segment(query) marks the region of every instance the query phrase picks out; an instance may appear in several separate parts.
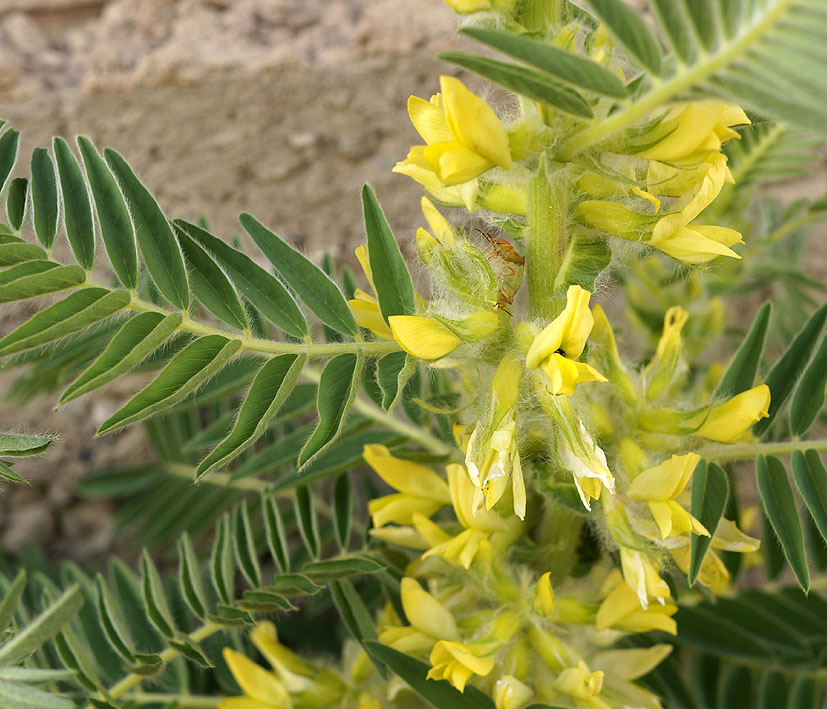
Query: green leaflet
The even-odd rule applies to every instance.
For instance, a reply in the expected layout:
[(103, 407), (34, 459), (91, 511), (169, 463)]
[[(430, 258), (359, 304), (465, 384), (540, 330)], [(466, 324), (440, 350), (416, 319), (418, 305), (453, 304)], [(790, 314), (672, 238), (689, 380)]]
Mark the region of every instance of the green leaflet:
[(715, 654), (721, 654), (766, 660), (773, 657), (771, 650), (760, 640), (721, 614), (715, 612), (704, 604), (693, 607), (681, 606), (674, 617), (678, 624), (678, 638), (680, 642), (690, 644)]
[(758, 689), (759, 709), (773, 709), (787, 706), (787, 683), (785, 678), (780, 672), (774, 671), (763, 673)]
[(768, 518), (780, 542), (786, 557), (791, 566), (800, 586), (807, 592), (810, 583), (802, 531), (792, 491), (784, 465), (779, 459), (772, 456), (758, 456), (756, 470), (758, 490)]
[(8, 627), (16, 611), (21, 598), (26, 587), (27, 579), (27, 574), (25, 569), (21, 568), (12, 582), (5, 587), (3, 596), (0, 600), (0, 627), (4, 629)]
[(242, 500), (236, 507), (234, 511), (234, 527), (233, 542), (238, 565), (250, 586), (258, 589), (262, 584), (261, 572), (250, 522), (246, 502)]
[(210, 562), (211, 580), (220, 600), (228, 604), (232, 602), (234, 597), (234, 571), (232, 555), (232, 546), (229, 514), (224, 513), (217, 527), (217, 531), (212, 549)]
[(792, 399), (790, 410), (790, 426), (792, 434), (797, 437), (802, 436), (809, 430), (824, 405), (825, 393), (825, 387), (827, 387), (827, 337), (825, 337), (806, 369), (802, 375)]
[(63, 200), (64, 224), (67, 237), (77, 262), (86, 270), (91, 270), (95, 260), (95, 232), (88, 192), (80, 167), (68, 144), (63, 138), (55, 137), (53, 143)]
[(442, 52), (437, 57), (474, 72), (516, 93), (537, 101), (547, 104), (567, 113), (584, 118), (591, 118), (593, 114), (588, 103), (578, 92), (551, 79), (546, 75), (515, 65), (501, 62), (484, 57), (456, 52)]
[(149, 619), (162, 634), (168, 638), (173, 638), (176, 634), (171, 612), (168, 605), (159, 573), (146, 548), (143, 548), (141, 558), (141, 579), (144, 602)]
[[(340, 616), (348, 629), (357, 641), (364, 646), (364, 642), (370, 640), (376, 641), (376, 629), (370, 612), (359, 594), (348, 579), (334, 580), (329, 583), (330, 592)], [(383, 679), (387, 679), (387, 672), (383, 664), (369, 655), (377, 670)]]
[(753, 426), (753, 432), (757, 437), (763, 434), (783, 406), (791, 392), (800, 374), (809, 359), (827, 319), (827, 303), (815, 312), (794, 339), (788, 348), (774, 365), (767, 376), (766, 383), (771, 391), (771, 398), (768, 417), (760, 421)]
[(413, 688), (416, 693), (437, 709), (494, 709), (494, 703), (485, 693), (473, 686), (466, 686), (464, 692), (460, 692), (445, 680), (430, 680), (426, 679), (430, 666), (426, 663), (375, 641), (366, 640), (364, 646), (371, 657), (388, 667)]
[(611, 263), (612, 255), (611, 247), (606, 239), (600, 237), (577, 235), (572, 237), (561, 262), (554, 284), (556, 293), (564, 294), (569, 285), (578, 285), (589, 291), (594, 291), (597, 278)]
[(417, 359), (409, 357), (405, 352), (395, 352), (384, 356), (378, 360), (376, 367), (376, 378), (382, 393), (381, 405), (387, 410), (391, 409), (397, 401), (407, 383), (418, 367)]
[(410, 315), (416, 312), (415, 293), (409, 272), (401, 253), (397, 242), (389, 226), (372, 188), (365, 184), (362, 189), (362, 198), (367, 238), (367, 251), (378, 302), (385, 321), (392, 315)]
[(20, 263), (37, 259), (45, 259), (47, 256), (46, 252), (37, 245), (18, 240), (5, 242), (0, 241), (0, 267), (5, 267)]
[(109, 382), (126, 373), (142, 361), (148, 354), (162, 343), (180, 325), (182, 318), (179, 313), (171, 313), (165, 316), (157, 312), (145, 312), (137, 315), (126, 322), (99, 357), (62, 393), (59, 403), (61, 405)]
[(243, 213), (239, 218), (242, 225), (269, 260), (278, 273), (322, 322), (339, 332), (348, 335), (354, 335), (359, 331), (355, 319), (342, 293), (334, 281), (318, 267), (264, 226), (249, 214)]
[(99, 435), (147, 417), (180, 401), (218, 371), (241, 347), (240, 340), (231, 340), (218, 335), (209, 335), (194, 340), (178, 353), (153, 381), (136, 395), (117, 412), (103, 423), (98, 430)]
[(107, 163), (117, 179), (129, 208), (143, 259), (154, 282), (163, 296), (176, 307), (186, 310), (190, 302), (190, 296), (186, 270), (181, 252), (170, 225), (154, 198), (136, 176), (126, 161), (115, 150), (105, 149), (104, 154)]
[(767, 302), (761, 308), (755, 318), (748, 334), (739, 347), (734, 357), (717, 388), (715, 394), (715, 398), (728, 398), (741, 393), (752, 387), (755, 379), (760, 361), (771, 312), (771, 303)]
[(312, 559), (318, 559), (321, 552), (321, 545), (318, 526), (318, 517), (315, 507), (315, 499), (312, 491), (306, 486), (300, 486), (295, 489), (294, 507), (300, 535), (307, 551)]
[(206, 614), (206, 606), (204, 602), (204, 592), (200, 567), (189, 534), (185, 531), (179, 539), (179, 580), (182, 592), (187, 604), (195, 615), (199, 618), (204, 618)]
[(9, 223), (15, 231), (20, 231), (25, 218), (28, 192), (28, 180), (24, 177), (14, 178), (11, 184), (8, 193), (6, 206)]
[(56, 436), (44, 435), (31, 435), (1, 432), (0, 435), (0, 456), (7, 457), (22, 457), (40, 454), (46, 450), (57, 438)]
[(465, 28), (463, 33), (512, 57), (521, 60), (539, 70), (554, 76), (577, 87), (616, 98), (626, 98), (628, 93), (625, 86), (615, 74), (595, 62), (549, 44), (503, 32), (474, 28)]
[(14, 472), (10, 465), (0, 460), (0, 480), (17, 483), (24, 482), (26, 479)]
[(347, 472), (343, 472), (336, 479), (333, 486), (333, 526), (340, 549), (347, 551), (351, 533), (354, 501), (350, 478)]
[(51, 249), (56, 239), (58, 218), (58, 202), (57, 183), (53, 164), (47, 150), (43, 148), (37, 148), (33, 151), (30, 169), (32, 185), (32, 220), (37, 238), (47, 249)]
[(337, 438), (340, 432), (348, 411), (356, 395), (363, 362), (362, 358), (353, 353), (344, 353), (336, 356), (329, 360), (322, 372), (318, 387), (317, 408), (319, 415), (318, 425), (300, 453), (298, 463), (300, 470)]
[(0, 340), (0, 357), (48, 343), (89, 326), (118, 312), (129, 304), (130, 296), (126, 291), (120, 290), (110, 291), (103, 288), (88, 288), (77, 291), (42, 311)]
[(290, 393), (306, 361), (304, 356), (285, 354), (268, 360), (258, 372), (242, 405), (231, 433), (198, 466), (194, 475), (197, 480), (236, 456), (253, 443), (264, 433), (271, 419), (275, 416)]
[(822, 536), (827, 541), (827, 470), (821, 460), (819, 453), (815, 450), (809, 450), (804, 453), (795, 450), (792, 457), (792, 467), (794, 480), (803, 500)]
[(56, 266), (34, 272), (34, 268), (28, 263), (22, 263), (7, 270), (0, 274), (0, 303), (19, 301), (79, 286), (86, 280), (86, 274), (83, 269), (76, 265), (62, 266)]
[(22, 630), (0, 647), (0, 664), (5, 665), (17, 663), (58, 633), (78, 612), (83, 604), (83, 598), (79, 585), (73, 585), (65, 592)]
[(136, 661), (134, 655), (135, 651), (128, 628), (119, 607), (102, 575), (97, 573), (96, 580), (98, 617), (110, 644), (126, 662), (132, 663)]
[[(53, 694), (20, 682), (8, 681), (0, 676), (0, 705), (13, 709), (73, 709), (74, 705), (71, 700)], [(71, 672), (68, 679), (72, 677)]]
[(239, 330), (246, 332), (248, 327), (245, 311), (235, 290), (226, 275), (205, 250), (194, 241), (183, 231), (178, 229), (177, 234), (189, 271), (191, 285), (196, 298), (211, 312), (222, 321)]
[(19, 132), (14, 130), (8, 130), (0, 136), (0, 194), (5, 189), (6, 183), (16, 163), (19, 138)]
[(134, 230), (125, 201), (112, 174), (90, 140), (84, 137), (78, 137), (77, 141), (94, 199), (103, 241), (108, 257), (119, 280), (127, 289), (135, 289), (138, 283), (138, 258)]
[(293, 298), (278, 280), (247, 256), (204, 230), (177, 219), (174, 226), (195, 240), (215, 257), (227, 271), (230, 278), (236, 286), (263, 315), (269, 319), (288, 334), (300, 338), (305, 337), (308, 333), (307, 321)]
[(290, 569), (290, 562), (289, 547), (282, 518), (275, 497), (269, 494), (263, 493), (261, 497), (262, 506), (264, 510), (265, 524), (267, 535), (267, 541), (271, 556), (279, 570), (283, 573), (287, 573)]
[(658, 19), (660, 25), (664, 28), (667, 41), (678, 57), (688, 62), (694, 61), (697, 55), (697, 49), (692, 37), (692, 32), (689, 20), (684, 10), (685, 6), (672, 0), (652, 0), (650, 6)]
[[(713, 535), (726, 506), (729, 491), (727, 477), (725, 471), (717, 465), (701, 459), (694, 470), (692, 477), (690, 513)], [(688, 575), (689, 584), (693, 585), (702, 567), (703, 560), (711, 542), (711, 537), (699, 535), (692, 532), (690, 536), (690, 561)]]
[(646, 24), (639, 12), (633, 9), (620, 0), (588, 0), (597, 15), (609, 28), (626, 49), (641, 65), (656, 75), (660, 74), (661, 68), (661, 54), (658, 41)]
[(306, 563), (301, 569), (301, 573), (314, 580), (322, 580), (374, 573), (383, 570), (386, 566), (373, 558), (365, 556), (352, 555)]

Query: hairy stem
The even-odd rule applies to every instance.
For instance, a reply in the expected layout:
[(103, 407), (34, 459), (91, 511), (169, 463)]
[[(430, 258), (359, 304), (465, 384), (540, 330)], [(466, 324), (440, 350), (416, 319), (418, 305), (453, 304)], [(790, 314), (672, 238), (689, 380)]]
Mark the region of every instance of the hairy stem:
[(758, 455), (788, 455), (795, 451), (813, 450), (822, 451), (827, 451), (827, 439), (817, 440), (800, 440), (781, 442), (729, 445), (718, 445), (700, 449), (695, 452), (710, 461), (728, 461), (752, 459)]
[(528, 193), (528, 232), (526, 240), (526, 272), (529, 296), (529, 311), (532, 316), (548, 318), (554, 315), (555, 305), (554, 301), (555, 281), (561, 258), (566, 246), (566, 201), (568, 186), (564, 171), (557, 171), (550, 175), (543, 157), (537, 176), (530, 183)]

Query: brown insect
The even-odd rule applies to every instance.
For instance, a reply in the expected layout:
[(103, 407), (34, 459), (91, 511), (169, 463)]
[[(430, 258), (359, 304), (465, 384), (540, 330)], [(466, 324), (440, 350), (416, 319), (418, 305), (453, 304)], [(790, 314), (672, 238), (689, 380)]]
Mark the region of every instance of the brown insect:
[(495, 237), (477, 228), (477, 231), (485, 237), (489, 244), (490, 248), (489, 260), (496, 260), (499, 266), (499, 297), (496, 307), (500, 308), (510, 314), (508, 308), (513, 302), (514, 297), (522, 282), (523, 278), (525, 260), (506, 239)]

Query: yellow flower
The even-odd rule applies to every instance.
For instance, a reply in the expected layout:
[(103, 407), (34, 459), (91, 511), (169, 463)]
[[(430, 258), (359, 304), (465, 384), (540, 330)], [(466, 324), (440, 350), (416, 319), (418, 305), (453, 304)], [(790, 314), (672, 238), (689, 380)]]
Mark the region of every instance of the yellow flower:
[(502, 12), (512, 12), (516, 5), (516, 0), (445, 0), (452, 10), (459, 14), (468, 14), (480, 11), (496, 10)]
[(397, 315), (388, 318), (393, 337), (397, 342), (407, 353), (420, 359), (431, 360), (440, 358), (448, 354), (462, 344), (462, 340), (443, 324), (431, 318), (420, 316), (401, 316)]
[(611, 696), (615, 706), (638, 707), (649, 709), (662, 709), (660, 699), (654, 694), (631, 682), (647, 674), (660, 664), (672, 650), (672, 645), (661, 644), (645, 648), (621, 649), (603, 651), (594, 656), (591, 661), (593, 666), (604, 671), (604, 693)]
[(536, 585), (535, 589), (533, 607), (536, 612), (546, 616), (551, 615), (554, 609), (554, 594), (550, 579), (550, 572), (546, 572), (541, 576)]
[(479, 657), (471, 646), (453, 641), (440, 640), (434, 647), (429, 658), (432, 666), (427, 675), (427, 679), (446, 679), (460, 691), (464, 691), (465, 685), (473, 675), (485, 676), (489, 674), (494, 666), (494, 660), (490, 657)]
[(292, 709), (293, 703), (285, 687), (273, 673), (266, 670), (239, 653), (229, 648), (224, 648), (223, 655), (228, 667), (244, 693), (246, 697), (236, 697), (224, 699), (219, 703), (219, 709)]
[(396, 165), (394, 171), (411, 173), (410, 166), (432, 171), (442, 185), (451, 186), (467, 182), (495, 166), (510, 170), (512, 163), (507, 132), (494, 112), (482, 99), (471, 92), (456, 78), (442, 75), (440, 82), (442, 92), (433, 96), (429, 102), (412, 95), (407, 103), (410, 120), (428, 145), (413, 147), (405, 161)]
[(571, 285), (567, 292), (567, 303), (564, 311), (535, 337), (526, 356), (526, 366), (530, 369), (541, 369), (547, 378), (549, 391), (553, 394), (562, 394), (572, 397), (576, 383), (608, 380), (588, 364), (576, 361), (582, 353), (594, 323), (592, 314), (588, 307), (591, 293), (576, 285)]
[(682, 166), (695, 165), (704, 161), (711, 154), (720, 152), (722, 143), (731, 138), (737, 138), (738, 134), (730, 126), (751, 123), (741, 107), (721, 101), (707, 100), (691, 102), (684, 106), (670, 109), (654, 129), (642, 137), (641, 141), (652, 146), (635, 154), (643, 158)]
[(532, 689), (512, 675), (504, 675), (495, 683), (494, 693), (495, 705), (496, 709), (520, 709), (532, 697), (533, 693)]
[(752, 425), (761, 419), (767, 417), (771, 395), (769, 387), (765, 384), (754, 387), (735, 396), (723, 403), (713, 408), (700, 428), (695, 431), (695, 435), (722, 443), (730, 443), (742, 437)]
[(413, 514), (418, 513), (427, 516), (432, 515), (444, 505), (452, 502), (447, 483), (436, 473), (430, 469), (413, 462), (394, 457), (384, 445), (370, 444), (364, 447), (363, 458), (387, 484), (399, 491), (399, 493), (369, 500), (368, 507), (375, 527), (381, 527), (390, 522), (406, 525), (411, 524)]
[(670, 596), (670, 589), (665, 580), (660, 576), (658, 568), (650, 557), (641, 551), (621, 546), (620, 551), (622, 574), (627, 583), (636, 594), (640, 604), (645, 611), (648, 607), (649, 599), (653, 598), (663, 605)]
[(643, 373), (647, 383), (646, 390), (646, 398), (651, 400), (657, 397), (671, 382), (679, 362), (681, 353), (681, 332), (689, 316), (688, 312), (678, 306), (674, 306), (668, 309), (665, 315), (663, 331), (654, 356), (644, 369)]
[(524, 520), (526, 505), (526, 493), (516, 435), (516, 406), (518, 400), (522, 367), (516, 355), (508, 354), (500, 361), (490, 387), (490, 404), (486, 417), (477, 424), (468, 441), (466, 455), (466, 465), (473, 484), (484, 494), (486, 510), (490, 510), (501, 499), (510, 478), (512, 483), (514, 513)]
[(677, 606), (668, 602), (661, 604), (651, 604), (645, 609), (641, 607), (640, 600), (633, 589), (623, 579), (620, 573), (616, 570), (608, 577), (606, 586), (612, 588), (601, 604), (595, 618), (595, 626), (597, 630), (604, 630), (610, 627), (629, 632), (647, 632), (651, 630), (659, 630), (676, 635), (677, 627), (676, 621), (670, 617), (677, 611)]
[(349, 301), (349, 305), (359, 326), (367, 329), (381, 339), (390, 340), (394, 339), (391, 331), (384, 319), (381, 313), (378, 302), (374, 297), (358, 288), (354, 293), (354, 298)]
[(434, 597), (423, 589), (417, 581), (406, 576), (401, 583), (401, 602), (410, 625), (419, 631), (435, 639), (458, 641), (460, 637), (453, 615)]
[(575, 701), (578, 707), (587, 707), (591, 709), (610, 709), (610, 705), (598, 696), (603, 688), (604, 673), (600, 671), (591, 672), (586, 664), (581, 659), (575, 667), (570, 667), (564, 670), (554, 681), (552, 685), (554, 690), (569, 697)]
[(700, 458), (695, 452), (679, 456), (674, 454), (670, 459), (659, 465), (642, 472), (633, 480), (628, 491), (628, 496), (633, 499), (645, 500), (660, 531), (662, 539), (692, 531), (699, 535), (710, 536), (705, 527), (674, 500), (685, 489)]
[(725, 182), (733, 182), (724, 155), (717, 155), (711, 164), (694, 196), (682, 209), (664, 216), (655, 224), (649, 244), (678, 260), (691, 264), (703, 264), (723, 254), (739, 260), (740, 256), (728, 247), (736, 243), (742, 243), (741, 233), (727, 227), (690, 224), (718, 195)]
[(599, 499), (603, 486), (610, 492), (614, 494), (615, 480), (608, 467), (606, 456), (604, 452), (593, 440), (581, 422), (579, 422), (579, 445), (573, 445), (566, 436), (561, 438), (558, 448), (558, 454), (563, 465), (572, 475), (581, 500), (587, 510), (591, 511), (590, 499)]

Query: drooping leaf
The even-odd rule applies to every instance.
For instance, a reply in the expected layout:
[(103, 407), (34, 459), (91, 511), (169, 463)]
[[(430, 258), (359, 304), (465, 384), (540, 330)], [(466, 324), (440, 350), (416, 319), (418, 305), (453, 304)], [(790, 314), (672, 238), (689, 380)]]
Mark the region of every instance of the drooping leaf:
[(181, 400), (219, 370), (241, 347), (240, 340), (231, 340), (218, 335), (209, 335), (194, 340), (178, 353), (154, 380), (100, 426), (98, 430), (99, 435), (147, 417)]
[(81, 267), (74, 265), (63, 266), (55, 265), (37, 272), (32, 264), (41, 262), (29, 262), (14, 266), (0, 273), (0, 303), (4, 303), (24, 300), (79, 286), (86, 280), (86, 273)]
[(804, 453), (795, 450), (792, 457), (792, 467), (794, 479), (800, 494), (822, 536), (827, 541), (827, 469), (824, 465), (819, 454), (816, 450), (808, 450)]
[[(726, 506), (728, 494), (728, 483), (726, 473), (717, 465), (701, 459), (694, 470), (692, 478), (690, 513), (713, 535)], [(711, 542), (711, 537), (700, 535), (692, 532), (690, 536), (690, 561), (688, 575), (690, 585), (694, 584), (701, 569), (705, 555)]]
[(827, 337), (824, 337), (818, 349), (802, 375), (792, 399), (790, 410), (790, 426), (792, 434), (797, 437), (803, 436), (810, 428), (824, 405), (827, 382)]
[(204, 230), (177, 219), (174, 226), (190, 236), (214, 256), (227, 271), (230, 278), (237, 287), (261, 313), (289, 335), (300, 338), (308, 334), (306, 319), (289, 293), (277, 279), (247, 256)]
[(243, 212), (238, 219), (280, 275), (322, 322), (337, 331), (347, 335), (355, 335), (358, 331), (358, 326), (344, 296), (332, 279), (308, 259), (285, 242), (250, 215)]
[(188, 533), (184, 532), (179, 540), (179, 577), (182, 593), (189, 607), (196, 616), (203, 619), (206, 614), (206, 608), (200, 567)]
[(234, 593), (234, 571), (232, 549), (232, 535), (229, 515), (225, 513), (217, 527), (217, 531), (211, 554), (210, 567), (210, 577), (220, 600), (228, 604), (233, 601)]
[(32, 219), (36, 235), (41, 244), (49, 249), (53, 246), (57, 234), (58, 212), (58, 202), (57, 183), (54, 166), (46, 148), (37, 148), (33, 151), (30, 169), (32, 184)]
[(333, 524), (338, 544), (343, 551), (347, 550), (350, 538), (353, 514), (353, 493), (349, 475), (345, 472), (339, 475), (335, 480), (333, 492), (333, 511), (334, 515)]
[(377, 298), (383, 318), (387, 321), (388, 317), (394, 315), (410, 315), (416, 312), (415, 294), (410, 274), (402, 256), (397, 242), (389, 226), (375, 194), (369, 185), (364, 185), (362, 189), (362, 198), (367, 239), (368, 258), (376, 291)]
[(464, 54), (460, 52), (442, 52), (437, 57), (474, 72), (493, 82), (519, 94), (579, 117), (591, 118), (593, 114), (587, 101), (577, 92), (569, 87), (557, 82), (546, 75), (516, 65), (501, 62), (481, 56)]
[(126, 161), (118, 153), (111, 149), (105, 149), (104, 154), (107, 163), (117, 179), (129, 209), (142, 256), (153, 281), (162, 295), (175, 307), (186, 310), (190, 302), (190, 295), (186, 269), (180, 249), (169, 223), (152, 195), (140, 181)]
[(141, 571), (143, 598), (149, 619), (162, 634), (168, 638), (175, 638), (176, 632), (171, 613), (159, 573), (147, 550), (143, 549), (141, 560)]
[(318, 389), (317, 407), (319, 414), (319, 420), (316, 428), (299, 455), (298, 464), (300, 468), (306, 466), (314, 457), (318, 455), (337, 438), (357, 391), (362, 361), (356, 354), (347, 353), (336, 356), (327, 362), (321, 376)]
[(476, 28), (465, 28), (463, 33), (508, 55), (577, 87), (616, 98), (626, 98), (627, 94), (625, 86), (615, 74), (595, 62), (559, 48), (551, 44), (530, 39), (505, 32)]
[(129, 304), (130, 296), (126, 291), (120, 290), (110, 291), (103, 288), (88, 288), (77, 291), (42, 311), (0, 340), (0, 357), (48, 343), (85, 328), (118, 312)]
[(238, 565), (246, 579), (253, 588), (257, 588), (262, 585), (261, 570), (256, 551), (246, 503), (242, 501), (234, 510), (234, 525), (233, 544)]
[(650, 30), (639, 12), (631, 8), (621, 0), (589, 0), (590, 5), (600, 20), (604, 22), (629, 53), (633, 57), (644, 67), (657, 76), (661, 71), (661, 52), (658, 40)]
[(206, 308), (222, 321), (239, 330), (246, 331), (248, 326), (244, 308), (234, 288), (225, 274), (208, 253), (182, 230), (178, 228), (177, 236), (189, 269), (190, 282), (195, 296)]
[(296, 517), (301, 537), (308, 552), (312, 559), (318, 559), (321, 551), (321, 545), (319, 537), (318, 520), (313, 492), (306, 486), (296, 487), (294, 502)]
[(67, 142), (63, 138), (55, 137), (53, 143), (63, 200), (64, 225), (67, 237), (77, 262), (86, 270), (91, 270), (95, 260), (95, 231), (88, 191), (81, 169)]
[(771, 312), (771, 303), (767, 302), (761, 308), (755, 318), (748, 334), (739, 347), (735, 355), (716, 390), (715, 396), (721, 398), (728, 398), (741, 393), (753, 386), (760, 361)]
[(137, 248), (133, 226), (126, 203), (115, 179), (104, 161), (88, 138), (78, 137), (77, 141), (95, 204), (103, 242), (108, 256), (117, 277), (126, 288), (133, 289), (138, 285), (138, 263)]
[(494, 703), (485, 693), (473, 686), (466, 686), (464, 692), (460, 692), (445, 680), (432, 680), (426, 679), (430, 666), (426, 663), (378, 642), (368, 640), (364, 644), (367, 651), (375, 660), (387, 666), (415, 690), (417, 694), (437, 709), (494, 709)]
[(98, 618), (110, 644), (126, 662), (135, 663), (135, 652), (128, 628), (124, 619), (120, 608), (102, 575), (98, 574), (95, 579), (97, 594), (97, 602)]
[(59, 404), (63, 404), (109, 382), (126, 373), (142, 361), (148, 354), (162, 343), (180, 325), (182, 318), (180, 313), (171, 313), (165, 316), (159, 312), (145, 312), (137, 315), (126, 322), (98, 358), (62, 393)]
[(236, 456), (263, 435), (270, 421), (277, 413), (291, 392), (306, 361), (304, 356), (287, 354), (275, 357), (267, 361), (256, 376), (240, 410), (232, 431), (227, 438), (214, 449), (197, 467), (195, 474), (197, 480)]
[(784, 464), (775, 456), (758, 456), (756, 470), (758, 490), (768, 518), (781, 544), (785, 555), (801, 587), (806, 591), (810, 583), (802, 531), (792, 491)]
[(265, 493), (262, 497), (268, 546), (271, 552), (271, 556), (278, 567), (284, 574), (290, 570), (289, 548), (283, 522), (275, 497)]
[(397, 352), (386, 355), (377, 361), (376, 378), (382, 393), (382, 407), (389, 411), (398, 400), (407, 382), (416, 370), (419, 363), (404, 352)]
[(827, 303), (818, 309), (810, 318), (787, 349), (772, 368), (766, 378), (766, 382), (771, 392), (771, 398), (768, 417), (760, 421), (753, 426), (753, 432), (757, 437), (764, 433), (783, 406), (793, 389), (797, 380), (807, 363), (827, 320)]
[(20, 177), (12, 180), (8, 193), (6, 206), (9, 223), (15, 231), (19, 231), (23, 224), (26, 214), (28, 191), (28, 179), (24, 177)]

